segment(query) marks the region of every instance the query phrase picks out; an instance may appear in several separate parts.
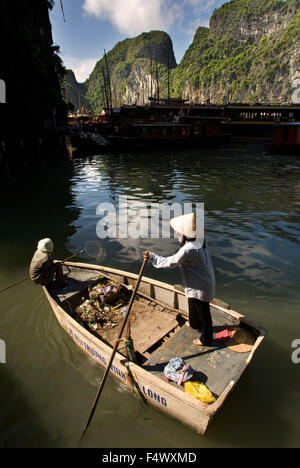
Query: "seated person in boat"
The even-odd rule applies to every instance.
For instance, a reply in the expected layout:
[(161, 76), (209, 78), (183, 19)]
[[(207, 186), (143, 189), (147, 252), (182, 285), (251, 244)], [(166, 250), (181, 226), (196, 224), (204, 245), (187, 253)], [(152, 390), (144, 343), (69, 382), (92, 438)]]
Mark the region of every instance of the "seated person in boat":
[(199, 346), (211, 346), (213, 339), (212, 320), (210, 310), (210, 302), (215, 298), (215, 275), (209, 251), (205, 238), (202, 246), (195, 236), (196, 230), (196, 215), (190, 214), (172, 219), (171, 224), (172, 228), (181, 235), (181, 248), (175, 255), (168, 257), (162, 257), (150, 252), (145, 252), (144, 257), (147, 260), (156, 268), (172, 268), (179, 267), (181, 272), (189, 307), (189, 321), (187, 324), (192, 328), (200, 332), (200, 338), (193, 341), (193, 344)]
[(53, 255), (54, 245), (51, 239), (44, 239), (38, 242), (37, 249), (31, 262), (30, 269), (30, 277), (33, 282), (40, 285), (45, 286), (52, 286), (56, 288), (60, 288), (64, 286), (64, 278), (62, 264), (58, 262), (54, 263), (53, 259)]

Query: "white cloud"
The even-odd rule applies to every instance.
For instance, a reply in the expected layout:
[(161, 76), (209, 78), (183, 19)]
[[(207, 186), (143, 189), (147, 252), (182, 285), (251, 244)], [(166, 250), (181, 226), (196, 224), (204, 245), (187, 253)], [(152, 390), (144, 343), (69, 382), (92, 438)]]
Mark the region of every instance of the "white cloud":
[(220, 6), (226, 2), (223, 0), (181, 0), (180, 4), (182, 9), (183, 14), (177, 26), (188, 36), (191, 41), (194, 36), (196, 31), (200, 26), (209, 27), (210, 18), (212, 15), (214, 10), (220, 7)]
[[(162, 30), (170, 33), (174, 43), (175, 52), (176, 54), (176, 32), (185, 34), (187, 40), (192, 41), (195, 33), (199, 26), (209, 26), (209, 21), (214, 9), (219, 8), (226, 0), (83, 0), (82, 9), (86, 15), (93, 16), (102, 21), (108, 21), (122, 33), (130, 37), (152, 30)], [(177, 61), (183, 54), (182, 50), (179, 57), (176, 55)], [(186, 49), (189, 44), (183, 47)]]
[(152, 0), (148, 1), (142, 0), (84, 0), (83, 9), (88, 15), (92, 15), (103, 20), (108, 20), (118, 28), (123, 33), (131, 35), (135, 35), (145, 31), (149, 31), (155, 29), (168, 30), (178, 16), (181, 11), (180, 2), (167, 0)]
[(85, 81), (90, 75), (99, 59), (92, 58), (84, 59), (79, 59), (75, 57), (65, 56), (67, 57), (63, 57), (64, 64), (66, 68), (71, 69), (72, 69), (76, 77), (77, 81), (81, 83)]
[[(225, 3), (224, 0), (122, 0), (84, 0), (82, 8), (87, 15), (94, 16), (101, 20), (108, 20), (122, 33), (132, 36), (152, 30), (162, 30), (167, 31), (174, 25), (178, 27), (190, 36), (192, 28), (196, 29), (201, 25), (208, 26), (209, 19), (214, 9)], [(193, 26), (197, 22), (197, 28)]]
[(199, 12), (208, 12), (211, 14), (214, 9), (220, 7), (220, 5), (226, 3), (225, 0), (186, 0), (186, 3), (190, 4), (192, 6)]

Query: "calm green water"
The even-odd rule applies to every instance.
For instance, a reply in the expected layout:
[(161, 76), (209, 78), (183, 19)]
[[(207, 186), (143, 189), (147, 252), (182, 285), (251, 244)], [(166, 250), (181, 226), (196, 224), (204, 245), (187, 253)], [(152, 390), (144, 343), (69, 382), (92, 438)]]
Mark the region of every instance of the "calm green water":
[[(97, 206), (104, 201), (117, 205), (120, 194), (145, 203), (205, 202), (206, 229), (217, 280), (217, 296), (268, 330), (268, 336), (227, 403), (204, 437), (199, 436), (176, 421), (151, 408), (144, 409), (139, 401), (111, 378), (107, 382), (99, 408), (84, 441), (86, 447), (150, 448), (255, 447), (300, 447), (300, 365), (292, 362), (292, 342), (300, 337), (299, 301), (300, 297), (300, 158), (267, 155), (261, 146), (232, 146), (221, 149), (146, 153), (130, 155), (101, 155), (65, 163), (58, 167), (42, 167), (1, 184), (0, 277), (0, 289), (28, 275), (28, 267), (38, 239), (49, 236), (55, 241), (57, 258), (64, 258), (97, 241), (96, 227), (100, 217), (96, 215)], [(6, 342), (6, 364), (0, 365), (0, 445), (4, 447), (71, 447), (76, 445), (92, 405), (103, 371), (83, 354), (59, 326), (40, 288), (27, 282), (1, 295), (0, 338)], [(147, 249), (166, 254), (174, 253), (178, 246), (177, 240), (104, 240), (106, 256), (102, 264), (138, 273), (142, 252)], [(173, 283), (181, 281), (177, 271), (159, 272), (148, 265), (146, 275)], [(96, 261), (86, 256), (85, 261)]]

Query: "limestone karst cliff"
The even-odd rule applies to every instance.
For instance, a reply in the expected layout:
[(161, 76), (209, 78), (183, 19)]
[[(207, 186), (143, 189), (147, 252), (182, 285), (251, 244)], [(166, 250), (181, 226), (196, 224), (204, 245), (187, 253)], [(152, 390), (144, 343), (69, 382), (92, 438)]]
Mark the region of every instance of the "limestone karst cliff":
[[(141, 103), (148, 102), (148, 97), (159, 93), (165, 94), (167, 86), (167, 78), (168, 62), (170, 70), (176, 68), (176, 62), (173, 50), (172, 42), (168, 34), (160, 31), (153, 31), (149, 33), (144, 33), (135, 38), (129, 39), (118, 43), (111, 51), (107, 53), (107, 58), (102, 58), (96, 65), (94, 70), (86, 83), (87, 89), (86, 97), (93, 111), (100, 110), (105, 104), (105, 82), (111, 81), (111, 98), (113, 107), (117, 107), (125, 103), (131, 104), (137, 102)], [(159, 91), (157, 88), (157, 73), (159, 76)]]
[(53, 6), (54, 2), (49, 0), (21, 0), (17, 3), (6, 0), (0, 0), (0, 78), (6, 84), (6, 104), (0, 106), (0, 116), (1, 120), (0, 135), (10, 133), (14, 135), (31, 133), (35, 135), (55, 126), (65, 125), (66, 117), (66, 107), (62, 96), (60, 79), (64, 76), (64, 68), (58, 53), (58, 48), (53, 43), (49, 11)]
[[(76, 110), (89, 108), (89, 104), (86, 98), (87, 87), (86, 87), (85, 83), (78, 83), (75, 76), (74, 72), (71, 70), (66, 70), (65, 80), (64, 87), (64, 92), (66, 103), (71, 103)], [(71, 107), (73, 106), (68, 106)]]
[(277, 102), (287, 103), (292, 101), (295, 96), (293, 86), (300, 74), (300, 0), (264, 0), (233, 0), (214, 12), (211, 18), (209, 28), (199, 28), (196, 33), (192, 44), (172, 76), (174, 91), (197, 101), (209, 99), (213, 102)]
[[(215, 11), (211, 18), (209, 28), (199, 27), (190, 46), (179, 65), (176, 65), (171, 38), (166, 33), (158, 31), (154, 31), (120, 42), (106, 55), (112, 87), (112, 103), (115, 108), (121, 104), (146, 103), (149, 96), (167, 97), (169, 89), (170, 97), (184, 97), (199, 103), (209, 99), (214, 103), (241, 102), (258, 102), (281, 103), (297, 102), (299, 98), (296, 86), (300, 77), (300, 0), (232, 0)], [(91, 110), (99, 112), (105, 104), (105, 76), (106, 64), (104, 58), (97, 63), (90, 77), (85, 84), (87, 91), (85, 97)]]

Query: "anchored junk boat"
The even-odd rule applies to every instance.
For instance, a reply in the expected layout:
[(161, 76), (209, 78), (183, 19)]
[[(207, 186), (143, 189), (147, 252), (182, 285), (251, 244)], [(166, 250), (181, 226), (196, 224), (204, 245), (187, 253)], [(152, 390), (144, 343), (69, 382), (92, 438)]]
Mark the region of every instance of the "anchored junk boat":
[(224, 118), (216, 113), (216, 108), (211, 109), (206, 106), (187, 105), (184, 100), (166, 99), (161, 99), (157, 102), (150, 99), (150, 106), (123, 106), (117, 111), (113, 110), (111, 114), (111, 118), (114, 127), (117, 127), (120, 135), (126, 135), (147, 146), (170, 146), (175, 145), (194, 146), (200, 148), (203, 146), (216, 146), (224, 143), (228, 140), (229, 136), (222, 131), (221, 123)]
[[(214, 337), (223, 330), (228, 328), (240, 332), (247, 337), (245, 348), (238, 352), (226, 342), (215, 339), (212, 347), (197, 347), (193, 345), (193, 339), (198, 337), (196, 332), (187, 325), (188, 315), (188, 304), (184, 292), (176, 287), (143, 276), (134, 304), (130, 318), (131, 335), (134, 346), (134, 360), (129, 359), (125, 344), (122, 340), (110, 369), (110, 374), (123, 383), (130, 390), (136, 393), (151, 405), (203, 435), (211, 422), (219, 412), (250, 362), (265, 336), (265, 330), (219, 301), (212, 301), (211, 308), (214, 330)], [(43, 287), (45, 294), (61, 326), (79, 347), (101, 366), (106, 367), (110, 359), (122, 321), (122, 316), (129, 301), (138, 276), (132, 273), (95, 265), (68, 262), (64, 264), (67, 269), (68, 286), (60, 291)], [(184, 391), (184, 387), (171, 381), (167, 382), (164, 373), (164, 369), (172, 359), (177, 357), (181, 358), (194, 369), (193, 380), (205, 384), (213, 396), (215, 401), (211, 404), (204, 403)], [(93, 320), (89, 312), (96, 302), (97, 306), (93, 311)]]
[(295, 122), (280, 124), (275, 127), (275, 131), (274, 136), (272, 143), (266, 144), (265, 146), (267, 150), (272, 153), (279, 153), (289, 155), (300, 155), (300, 120), (299, 122)]
[(86, 150), (95, 150), (100, 149), (105, 152), (139, 150), (154, 146), (165, 147), (191, 146), (199, 148), (210, 146), (218, 146), (228, 141), (230, 135), (223, 132), (222, 123), (227, 118), (222, 115), (222, 109), (217, 106), (187, 104), (185, 100), (179, 99), (159, 99), (149, 98), (150, 105), (124, 105), (119, 108), (106, 108), (105, 111), (107, 120), (105, 125), (94, 122), (89, 125), (81, 125), (83, 131), (79, 134), (74, 125), (69, 125), (73, 132), (68, 136), (73, 146)]

